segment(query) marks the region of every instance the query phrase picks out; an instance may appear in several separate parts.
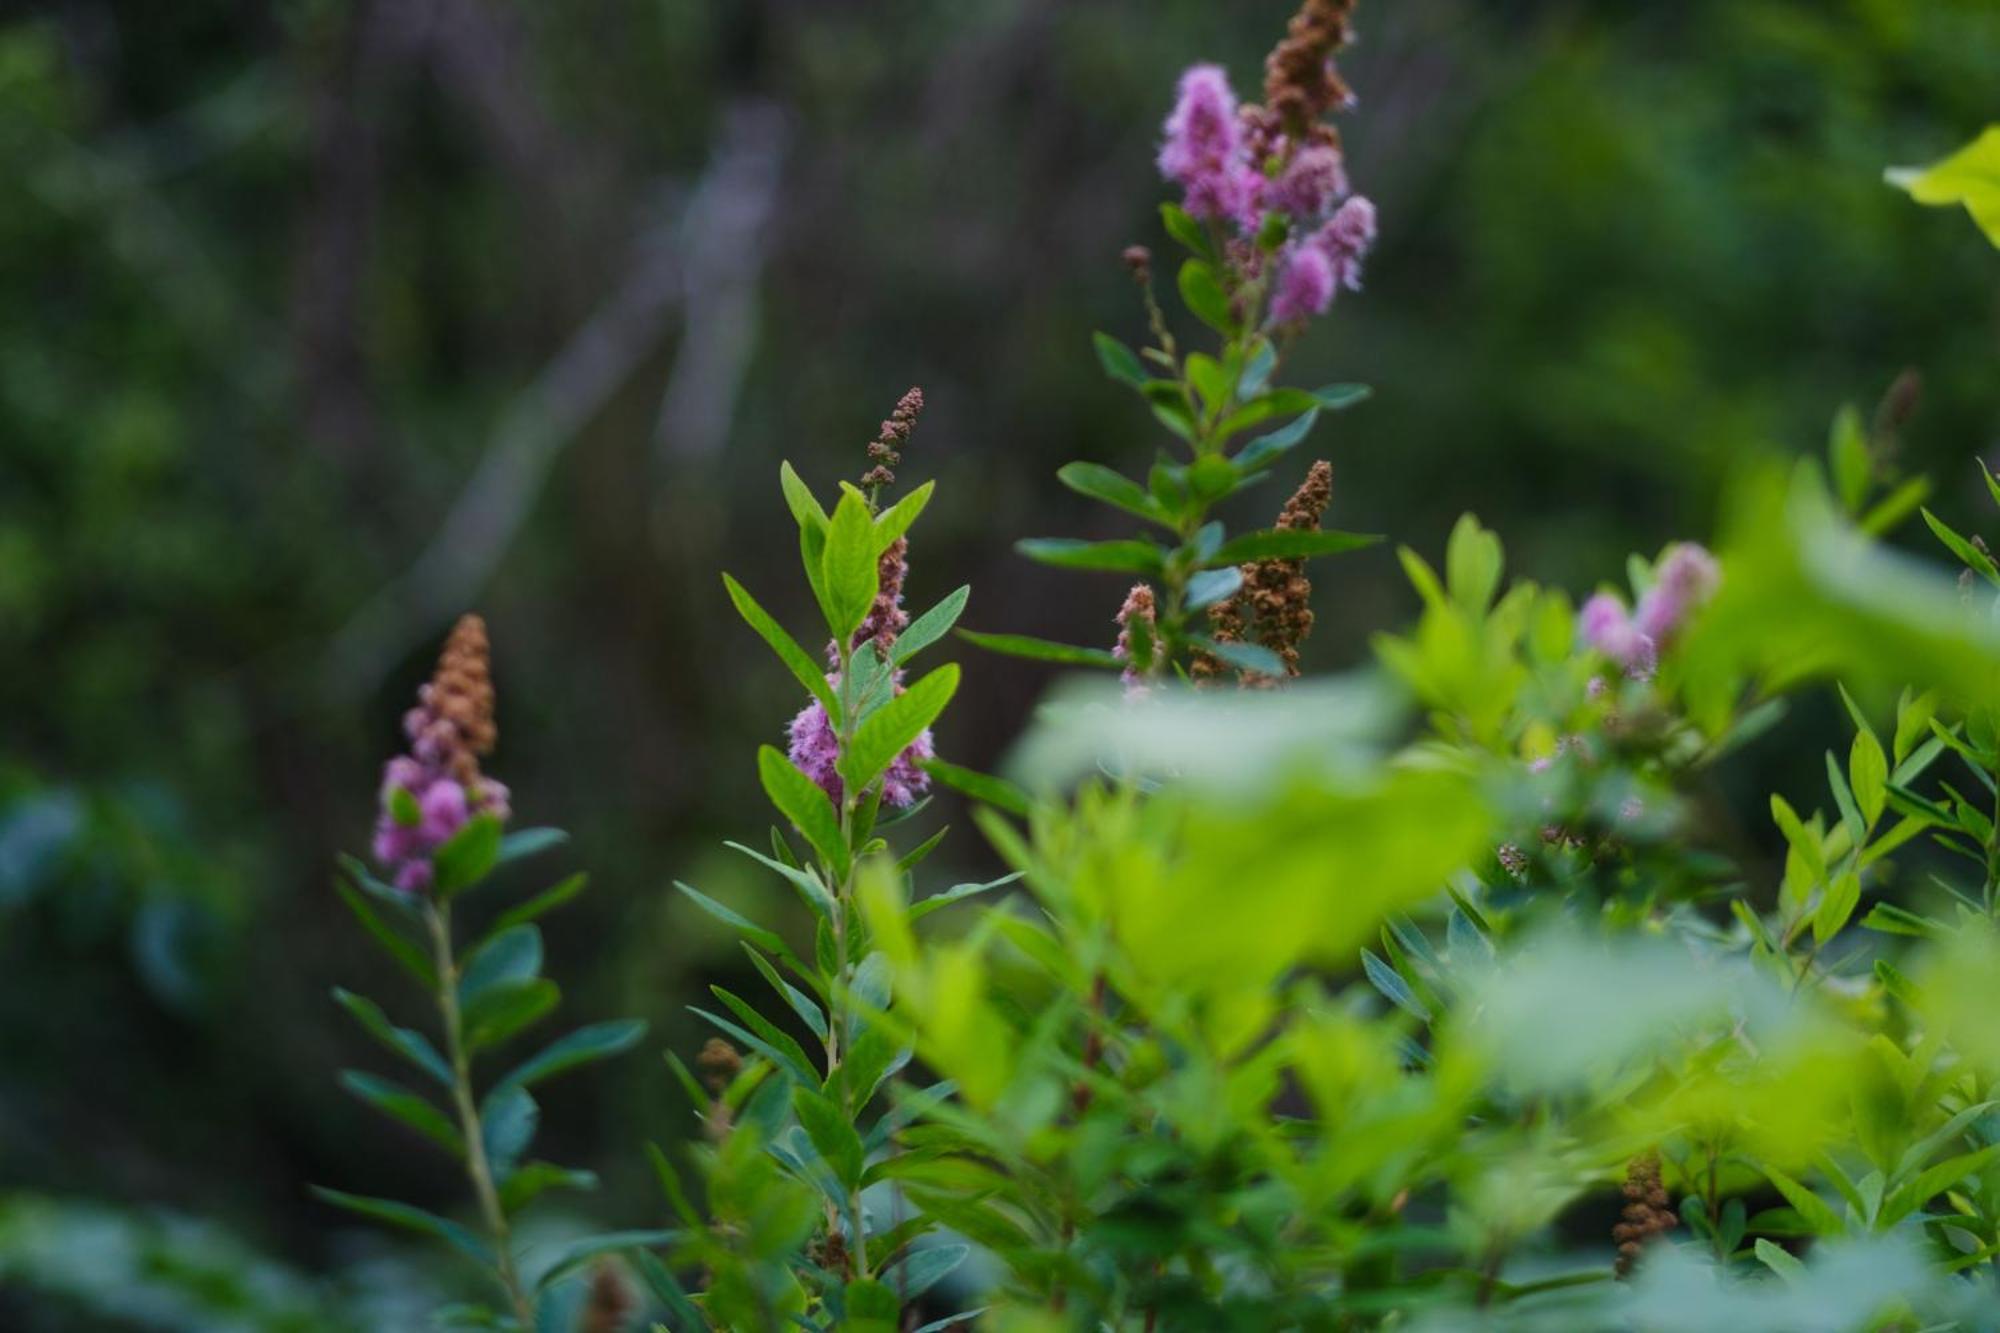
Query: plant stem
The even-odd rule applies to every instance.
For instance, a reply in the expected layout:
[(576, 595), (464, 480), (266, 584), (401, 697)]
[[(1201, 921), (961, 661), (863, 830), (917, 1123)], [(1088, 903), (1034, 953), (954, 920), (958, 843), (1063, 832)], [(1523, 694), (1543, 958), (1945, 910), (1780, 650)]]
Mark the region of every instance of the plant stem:
[(465, 1147), (467, 1170), (494, 1250), (496, 1272), (523, 1330), (534, 1328), (533, 1308), (523, 1288), (511, 1252), (510, 1228), (500, 1201), (485, 1146), (481, 1120), (475, 1100), (458, 999), (459, 970), (452, 950), (449, 903), (432, 902), (427, 909), (438, 988), (437, 995), (453, 1082), (453, 1098)]
[[(846, 997), (851, 970), (848, 954), (848, 918), (853, 896), (853, 870), (857, 849), (855, 845), (855, 814), (861, 794), (844, 781), (839, 811), (841, 837), (848, 850), (849, 871), (845, 878), (836, 880), (832, 865), (825, 866), (834, 904), (831, 927), (834, 938), (836, 969), (828, 979), (827, 1070), (829, 1085), (841, 1067), (841, 1042), (847, 1019)], [(866, 1239), (861, 1226), (862, 1202), (858, 1188), (849, 1192), (848, 1205), (851, 1232), (847, 1250), (857, 1278), (869, 1277)], [(842, 723), (837, 739), (838, 754), (846, 756), (858, 725), (859, 698), (850, 705), (843, 701)], [(851, 678), (853, 648), (842, 642), (839, 646), (839, 664), (844, 691)], [(858, 1109), (851, 1104), (851, 1089), (841, 1080), (840, 1104), (843, 1115), (852, 1123)]]

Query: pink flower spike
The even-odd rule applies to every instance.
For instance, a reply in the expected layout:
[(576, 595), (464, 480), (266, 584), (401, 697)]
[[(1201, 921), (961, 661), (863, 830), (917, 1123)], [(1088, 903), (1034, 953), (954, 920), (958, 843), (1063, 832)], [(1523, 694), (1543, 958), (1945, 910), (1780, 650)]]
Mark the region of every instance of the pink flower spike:
[(1165, 124), (1165, 137), (1157, 160), (1163, 176), (1185, 187), (1185, 208), (1196, 218), (1238, 218), (1245, 212), (1245, 152), (1236, 99), (1220, 66), (1205, 63), (1188, 68), (1180, 80), (1175, 106)]
[(1271, 303), (1270, 322), (1280, 325), (1294, 323), (1324, 312), (1332, 302), (1336, 288), (1336, 273), (1330, 257), (1321, 246), (1308, 243), (1292, 247), (1283, 262)]

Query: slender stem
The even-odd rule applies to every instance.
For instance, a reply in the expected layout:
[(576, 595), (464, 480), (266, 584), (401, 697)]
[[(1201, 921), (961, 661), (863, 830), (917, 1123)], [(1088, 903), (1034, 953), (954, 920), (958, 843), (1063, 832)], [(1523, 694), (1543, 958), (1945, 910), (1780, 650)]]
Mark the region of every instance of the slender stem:
[(469, 1053), (465, 1045), (458, 996), (459, 969), (452, 951), (449, 904), (432, 902), (427, 911), (438, 987), (437, 994), (449, 1061), (453, 1075), (453, 1098), (465, 1147), (467, 1170), (494, 1250), (497, 1274), (523, 1330), (535, 1327), (533, 1308), (524, 1291), (512, 1254), (510, 1230), (493, 1177), (472, 1084)]
[[(830, 1085), (841, 1066), (841, 1045), (847, 1021), (847, 994), (851, 975), (848, 940), (848, 918), (853, 898), (853, 866), (856, 854), (855, 819), (862, 793), (843, 783), (839, 812), (841, 837), (848, 850), (849, 872), (845, 878), (836, 879), (831, 865), (825, 866), (834, 904), (831, 923), (835, 949), (835, 972), (828, 980), (828, 1009), (827, 1072)], [(870, 1276), (859, 1189), (852, 1190), (847, 1200), (851, 1231), (847, 1250), (857, 1278)], [(855, 735), (859, 700), (842, 708), (842, 724), (837, 737), (839, 755), (846, 756)], [(843, 688), (851, 680), (853, 648), (844, 642), (837, 644)], [(851, 1090), (843, 1079), (840, 1088), (841, 1113), (852, 1123), (858, 1108), (852, 1105)]]

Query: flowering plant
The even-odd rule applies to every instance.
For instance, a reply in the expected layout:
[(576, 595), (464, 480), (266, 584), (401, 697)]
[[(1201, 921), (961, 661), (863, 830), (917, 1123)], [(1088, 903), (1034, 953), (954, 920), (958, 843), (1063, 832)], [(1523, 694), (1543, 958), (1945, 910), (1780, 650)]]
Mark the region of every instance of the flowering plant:
[[(508, 1228), (515, 1207), (584, 1175), (523, 1159), (539, 1079), (638, 1042), (637, 1024), (584, 1028), (473, 1095), (471, 1061), (554, 1007), (532, 919), (576, 890), (572, 880), (502, 915), (460, 964), (451, 927), (455, 898), (559, 834), (502, 831), (509, 798), (477, 765), (494, 740), (483, 632), (461, 624), (385, 778), (376, 850), (389, 884), (353, 864), (343, 891), (371, 932), (437, 997), (445, 1050), (342, 992), (367, 1031), (446, 1090), (457, 1114), (367, 1074), (347, 1086), (464, 1160), (484, 1234), (401, 1204), (328, 1192), (330, 1201), (444, 1238), (491, 1269), (504, 1308), (455, 1311), (464, 1325), (566, 1330), (592, 1295), (576, 1266), (625, 1253), (660, 1326), (677, 1330), (1187, 1329), (1989, 1328), (2000, 1239), (2000, 1055), (1983, 1011), (2000, 963), (2000, 636), (1991, 613), (2000, 572), (1983, 542), (1922, 515), (1965, 572), (1957, 587), (1878, 545), (1926, 496), (1887, 447), (1911, 402), (1897, 390), (1870, 429), (1843, 411), (1822, 466), (1746, 468), (1714, 547), (1677, 541), (1586, 598), (1506, 576), (1503, 543), (1468, 514), (1434, 564), (1399, 551), (1420, 608), (1408, 632), (1376, 637), (1376, 672), (1313, 682), (1300, 652), (1313, 620), (1305, 561), (1372, 541), (1320, 526), (1334, 501), (1330, 464), (1314, 462), (1270, 529), (1230, 537), (1212, 512), (1364, 391), (1273, 387), (1287, 345), (1358, 280), (1375, 210), (1351, 192), (1329, 115), (1353, 102), (1331, 59), (1349, 38), (1350, 3), (1307, 0), (1268, 62), (1263, 103), (1238, 107), (1221, 70), (1198, 65), (1181, 80), (1158, 165), (1185, 194), (1162, 221), (1184, 251), (1175, 287), (1216, 350), (1184, 351), (1152, 289), (1152, 253), (1130, 250), (1151, 337), (1140, 352), (1100, 333), (1098, 359), (1179, 443), (1140, 482), (1097, 462), (1070, 463), (1059, 479), (1166, 537), (1022, 543), (1037, 561), (1134, 577), (1109, 647), (960, 630), (974, 645), (1120, 675), (1120, 687), (1059, 689), (996, 776), (941, 760), (933, 732), (959, 685), (957, 666), (914, 667), (957, 626), (968, 588), (912, 618), (902, 593), (928, 483), (892, 499), (923, 397), (905, 394), (830, 507), (788, 464), (779, 476), (819, 621), (803, 643), (728, 575), (725, 594), (804, 692), (784, 748), (761, 746), (756, 771), (780, 822), (764, 845), (728, 844), (796, 892), (798, 920), (763, 923), (685, 883), (685, 902), (734, 929), (769, 993), (761, 1003), (718, 986), (694, 1066), (668, 1055), (704, 1131), (685, 1156), (654, 1155), (668, 1226), (591, 1238), (528, 1265)], [(1770, 797), (1781, 866), (1712, 836), (1717, 774), (1810, 687), (1831, 679), (1853, 730), (1844, 755), (1825, 755), (1825, 801)], [(917, 834), (934, 783), (960, 791), (1008, 875), (923, 891), (940, 832)]]

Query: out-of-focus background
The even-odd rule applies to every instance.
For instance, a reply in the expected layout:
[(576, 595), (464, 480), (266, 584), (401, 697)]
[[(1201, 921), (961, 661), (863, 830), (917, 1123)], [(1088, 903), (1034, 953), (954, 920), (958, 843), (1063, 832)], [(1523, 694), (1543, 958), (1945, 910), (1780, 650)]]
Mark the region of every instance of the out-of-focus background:
[[(1163, 437), (1090, 356), (1091, 329), (1141, 336), (1121, 246), (1158, 240), (1152, 147), (1180, 67), (1216, 58), (1252, 93), (1286, 0), (294, 0), (63, 1), (13, 9), (0, 35), (0, 1328), (399, 1328), (463, 1278), (451, 1261), (312, 1204), (313, 1181), (452, 1207), (458, 1182), (419, 1142), (337, 1092), (331, 1070), (372, 1056), (327, 993), (345, 983), (422, 1014), (328, 891), (332, 856), (365, 847), (378, 769), (445, 627), (468, 606), (490, 618), (501, 691), (501, 775), (524, 822), (567, 826), (594, 890), (547, 929), (572, 1016), (639, 1013), (655, 1023), (644, 1052), (549, 1089), (545, 1129), (557, 1158), (596, 1165), (608, 1187), (572, 1207), (604, 1225), (659, 1224), (639, 1145), (692, 1126), (657, 1052), (700, 1040), (680, 1006), (743, 965), (726, 934), (667, 890), (676, 877), (755, 910), (782, 912), (781, 889), (716, 848), (767, 824), (751, 757), (801, 702), (720, 594), (724, 566), (801, 629), (808, 609), (774, 475), (787, 458), (822, 491), (859, 472), (874, 424), (912, 383), (930, 402), (904, 472), (941, 483), (914, 546), (913, 603), (973, 584), (969, 625), (1105, 644), (1120, 585), (1032, 567), (1009, 552), (1019, 535), (1117, 535), (1050, 474), (1071, 457), (1143, 469)], [(1973, 455), (2000, 431), (2000, 273), (1977, 231), (1882, 186), (1882, 167), (1942, 157), (1995, 117), (2000, 11), (1990, 0), (1395, 0), (1362, 7), (1350, 173), (1383, 219), (1364, 294), (1344, 297), (1292, 363), (1297, 381), (1367, 380), (1377, 395), (1315, 437), (1338, 478), (1333, 522), (1433, 551), (1466, 507), (1505, 534), (1515, 569), (1581, 590), (1671, 537), (1705, 535), (1722, 477), (1747, 452), (1817, 449), (1840, 402), (1870, 406), (1905, 366), (1924, 381), (1904, 460), (1937, 476), (1940, 508), (1976, 529)], [(1367, 636), (1414, 607), (1385, 547), (1324, 567), (1315, 663), (1363, 662)], [(939, 737), (951, 758), (987, 766), (1047, 680), (1040, 669), (966, 652), (966, 684)], [(946, 844), (966, 869), (984, 862), (969, 830)], [(1284, 498), (1276, 487), (1233, 517), (1249, 523)]]

